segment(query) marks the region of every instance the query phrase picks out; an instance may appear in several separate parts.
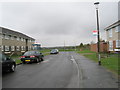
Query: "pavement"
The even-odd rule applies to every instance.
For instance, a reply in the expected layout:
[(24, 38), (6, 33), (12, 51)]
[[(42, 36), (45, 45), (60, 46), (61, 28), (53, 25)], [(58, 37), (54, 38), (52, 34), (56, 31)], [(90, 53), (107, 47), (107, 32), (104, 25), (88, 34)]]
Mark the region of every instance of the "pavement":
[(59, 54), (49, 55), (45, 56), (43, 62), (30, 64), (24, 64), (18, 65), (15, 72), (13, 73), (3, 73), (2, 78), (2, 87), (5, 88), (118, 88), (118, 78), (113, 75), (113, 74), (103, 67), (92, 61), (77, 53), (73, 52), (60, 52)]

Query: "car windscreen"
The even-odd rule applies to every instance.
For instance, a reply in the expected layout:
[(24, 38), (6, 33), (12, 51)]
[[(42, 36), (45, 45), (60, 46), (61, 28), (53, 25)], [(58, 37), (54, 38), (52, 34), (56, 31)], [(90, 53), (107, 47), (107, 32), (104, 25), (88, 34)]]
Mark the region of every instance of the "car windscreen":
[(31, 51), (27, 52), (23, 55), (27, 56), (32, 55), (36, 55), (38, 53), (35, 51)]
[(57, 50), (53, 49), (55, 50), (51, 50), (51, 52), (57, 52)]

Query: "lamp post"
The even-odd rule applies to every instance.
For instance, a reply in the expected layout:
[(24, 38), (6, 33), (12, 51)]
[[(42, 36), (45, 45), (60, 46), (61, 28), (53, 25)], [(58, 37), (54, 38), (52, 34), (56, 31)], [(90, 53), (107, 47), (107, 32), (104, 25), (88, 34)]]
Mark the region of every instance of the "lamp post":
[(94, 4), (96, 8), (96, 14), (97, 26), (97, 32), (98, 36), (97, 34), (98, 43), (97, 41), (98, 54), (98, 60), (99, 58), (98, 63), (100, 65), (101, 65), (100, 54), (100, 41), (99, 28), (99, 21), (98, 10), (98, 6), (99, 2), (95, 2)]

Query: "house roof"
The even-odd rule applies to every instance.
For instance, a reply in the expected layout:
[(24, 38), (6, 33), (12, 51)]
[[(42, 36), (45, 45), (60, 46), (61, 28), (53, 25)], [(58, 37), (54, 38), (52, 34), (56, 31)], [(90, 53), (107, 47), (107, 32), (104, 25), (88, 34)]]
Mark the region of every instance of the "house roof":
[(1, 30), (3, 34), (11, 35), (16, 36), (17, 36), (27, 39), (35, 40), (35, 39), (24, 34), (16, 31), (11, 30), (6, 28), (0, 27), (1, 28), (0, 32)]
[(112, 28), (113, 28), (120, 25), (120, 20), (118, 20), (118, 21), (105, 28), (104, 30), (108, 31), (109, 30)]

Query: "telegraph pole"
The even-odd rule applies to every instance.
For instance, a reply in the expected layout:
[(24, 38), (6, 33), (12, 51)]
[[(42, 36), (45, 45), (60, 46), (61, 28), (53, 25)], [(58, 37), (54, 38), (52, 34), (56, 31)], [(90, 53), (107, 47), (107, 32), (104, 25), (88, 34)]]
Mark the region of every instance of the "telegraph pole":
[(101, 65), (100, 54), (100, 40), (99, 27), (99, 19), (98, 10), (98, 6), (99, 2), (95, 2), (94, 4), (96, 7), (96, 14), (97, 26), (97, 32), (98, 36), (97, 34), (98, 43), (97, 41), (98, 54), (98, 64)]

